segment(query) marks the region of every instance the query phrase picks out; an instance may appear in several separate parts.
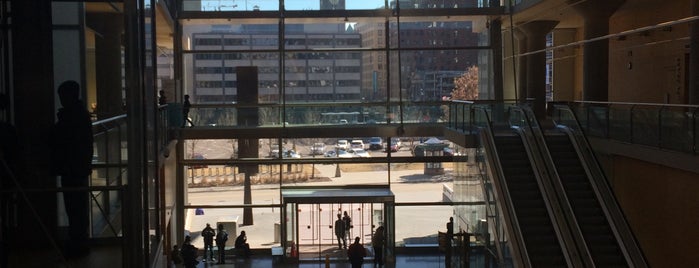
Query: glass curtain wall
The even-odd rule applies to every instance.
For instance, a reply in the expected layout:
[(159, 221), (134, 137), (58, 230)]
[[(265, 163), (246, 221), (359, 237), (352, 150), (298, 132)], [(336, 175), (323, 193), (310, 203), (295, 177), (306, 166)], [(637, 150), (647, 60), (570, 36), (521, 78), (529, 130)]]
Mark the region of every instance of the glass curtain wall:
[[(390, 163), (391, 157), (415, 157), (414, 147), (432, 137), (376, 137), (372, 128), (392, 124), (441, 124), (448, 120), (448, 111), (441, 102), (452, 97), (456, 79), (473, 69), (477, 73), (490, 73), (491, 46), (489, 41), (487, 16), (472, 16), (476, 9), (497, 6), (491, 1), (461, 0), (445, 1), (358, 1), (333, 0), (305, 1), (184, 1), (180, 19), (182, 27), (182, 93), (190, 96), (192, 107), (189, 115), (196, 126), (211, 127), (237, 127), (237, 110), (254, 106), (259, 116), (258, 128), (282, 127), (288, 131), (305, 131), (303, 138), (259, 138), (257, 158), (240, 158), (237, 154), (238, 140), (187, 140), (184, 153), (188, 187), (187, 208), (209, 216), (209, 209), (229, 207), (240, 209), (243, 205), (244, 196), (241, 184), (245, 179), (236, 163), (244, 160), (256, 162), (259, 173), (252, 178), (252, 201), (247, 205), (254, 208), (257, 225), (257, 213), (278, 213), (261, 223), (271, 229), (279, 220), (280, 212), (267, 206), (282, 208), (279, 199), (281, 188), (309, 184), (339, 186), (356, 184), (389, 185), (396, 196), (396, 203), (406, 203), (395, 211), (397, 218), (412, 219), (422, 210), (439, 211), (428, 234), (414, 234), (397, 226), (395, 241), (397, 245), (426, 240), (406, 238), (424, 236), (436, 246), (436, 235), (453, 213), (449, 205), (440, 205), (446, 188), (453, 189), (455, 164), (444, 163), (444, 174), (425, 175), (425, 163)], [(237, 67), (256, 66), (258, 74), (257, 102), (253, 104), (239, 102)], [(326, 126), (349, 125), (367, 129), (364, 135), (328, 137), (316, 133)], [(448, 149), (435, 155), (454, 154), (454, 145), (440, 137), (435, 138)], [(334, 159), (346, 158), (352, 163), (338, 163)], [(198, 231), (204, 226), (190, 226), (189, 231)], [(408, 203), (435, 203), (424, 207)], [(491, 88), (480, 88), (480, 92), (492, 92)], [(276, 241), (262, 241), (267, 245), (276, 245)], [(354, 141), (362, 142), (356, 148), (351, 147)]]

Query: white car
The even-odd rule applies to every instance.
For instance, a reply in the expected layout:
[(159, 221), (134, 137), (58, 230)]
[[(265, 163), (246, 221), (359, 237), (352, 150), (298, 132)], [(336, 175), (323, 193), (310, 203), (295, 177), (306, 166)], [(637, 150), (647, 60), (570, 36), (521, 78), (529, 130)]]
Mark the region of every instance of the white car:
[(353, 158), (354, 156), (355, 155), (344, 150), (339, 150), (337, 156), (337, 157), (342, 158)]
[(353, 149), (365, 149), (364, 144), (362, 140), (352, 140), (350, 144), (350, 148)]
[(366, 158), (371, 157), (369, 153), (363, 149), (353, 149), (352, 152), (353, 153), (355, 157), (361, 157)]
[(338, 140), (337, 145), (336, 143), (336, 148), (341, 150), (345, 150), (349, 149), (349, 142), (346, 140)]

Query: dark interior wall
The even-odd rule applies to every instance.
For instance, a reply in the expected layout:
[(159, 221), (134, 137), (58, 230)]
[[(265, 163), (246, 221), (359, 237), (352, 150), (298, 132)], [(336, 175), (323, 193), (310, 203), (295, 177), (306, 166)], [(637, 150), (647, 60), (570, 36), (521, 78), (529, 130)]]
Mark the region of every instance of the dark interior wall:
[(646, 257), (650, 267), (699, 267), (699, 258), (695, 257), (699, 247), (699, 232), (697, 228), (699, 224), (699, 199), (696, 194), (699, 190), (699, 174), (680, 170), (621, 156), (610, 156), (605, 166), (618, 201)]

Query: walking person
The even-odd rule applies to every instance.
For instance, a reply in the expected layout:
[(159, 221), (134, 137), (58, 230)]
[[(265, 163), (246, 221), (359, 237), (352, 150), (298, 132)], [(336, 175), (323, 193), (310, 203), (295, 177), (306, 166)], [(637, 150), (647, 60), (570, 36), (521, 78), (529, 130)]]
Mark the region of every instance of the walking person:
[[(84, 188), (89, 186), (89, 179), (92, 169), (93, 144), (92, 123), (90, 114), (85, 105), (80, 99), (80, 86), (76, 81), (68, 80), (59, 85), (57, 92), (62, 106), (58, 111), (56, 123), (53, 128), (51, 144), (52, 174), (61, 176), (61, 186), (67, 188)], [(88, 240), (89, 218), (89, 206), (88, 191), (84, 190), (63, 192), (64, 203), (69, 223), (69, 239), (65, 254), (70, 257), (79, 257), (89, 254)]]
[(352, 268), (360, 268), (363, 264), (364, 258), (366, 255), (366, 251), (364, 247), (359, 243), (360, 239), (360, 237), (356, 237), (354, 243), (350, 245), (350, 246), (347, 253), (348, 255), (349, 260), (352, 265)]
[(217, 229), (216, 240), (215, 238), (216, 245), (218, 249), (218, 264), (225, 264), (225, 245), (228, 239), (228, 234), (226, 230), (224, 229), (223, 224), (218, 224)]
[(346, 235), (346, 229), (345, 224), (341, 217), (341, 214), (337, 214), (337, 219), (335, 222), (335, 229), (334, 229), (338, 244), (339, 249), (343, 249), (343, 245), (345, 250), (346, 248), (347, 250)]
[(213, 242), (214, 238), (216, 235), (216, 233), (209, 223), (207, 223), (205, 228), (202, 230), (201, 234), (204, 239), (204, 262), (211, 261), (215, 261), (215, 259), (213, 255)]
[(374, 235), (372, 237), (372, 245), (374, 253), (374, 267), (383, 267), (384, 262), (383, 259), (383, 250), (385, 241), (384, 228), (383, 226), (379, 226), (375, 231)]

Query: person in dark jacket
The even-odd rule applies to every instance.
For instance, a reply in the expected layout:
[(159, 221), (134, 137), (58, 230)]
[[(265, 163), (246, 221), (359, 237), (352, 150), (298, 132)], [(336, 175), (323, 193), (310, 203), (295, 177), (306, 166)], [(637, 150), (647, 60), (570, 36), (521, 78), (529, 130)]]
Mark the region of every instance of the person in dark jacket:
[(363, 265), (364, 258), (366, 255), (366, 251), (362, 244), (359, 243), (360, 239), (360, 237), (356, 237), (354, 243), (350, 245), (350, 246), (347, 253), (348, 255), (349, 260), (352, 265), (352, 268), (359, 268)]
[(224, 264), (225, 262), (225, 249), (226, 243), (228, 239), (228, 234), (226, 230), (224, 229), (223, 224), (218, 224), (217, 229), (216, 239), (215, 240), (219, 255), (218, 264)]
[(181, 250), (181, 256), (183, 260), (185, 268), (195, 268), (199, 262), (197, 259), (197, 253), (198, 249), (194, 246), (191, 243), (191, 238), (190, 236), (186, 236), (184, 240), (183, 244), (180, 250)]
[[(58, 95), (62, 106), (57, 113), (57, 121), (53, 128), (51, 144), (52, 173), (61, 177), (61, 185), (65, 188), (84, 188), (89, 186), (89, 177), (92, 170), (93, 140), (91, 116), (85, 105), (80, 99), (80, 86), (77, 82), (70, 80), (62, 83), (58, 89)], [(69, 191), (63, 192), (64, 203), (69, 223), (69, 239), (66, 251), (66, 256), (82, 256), (89, 253), (88, 241), (89, 211), (88, 191), (82, 190), (80, 191)]]
[(214, 238), (216, 235), (216, 233), (209, 223), (207, 223), (205, 228), (202, 230), (201, 234), (204, 239), (204, 262), (211, 261), (215, 261), (215, 259), (213, 253), (213, 246)]

